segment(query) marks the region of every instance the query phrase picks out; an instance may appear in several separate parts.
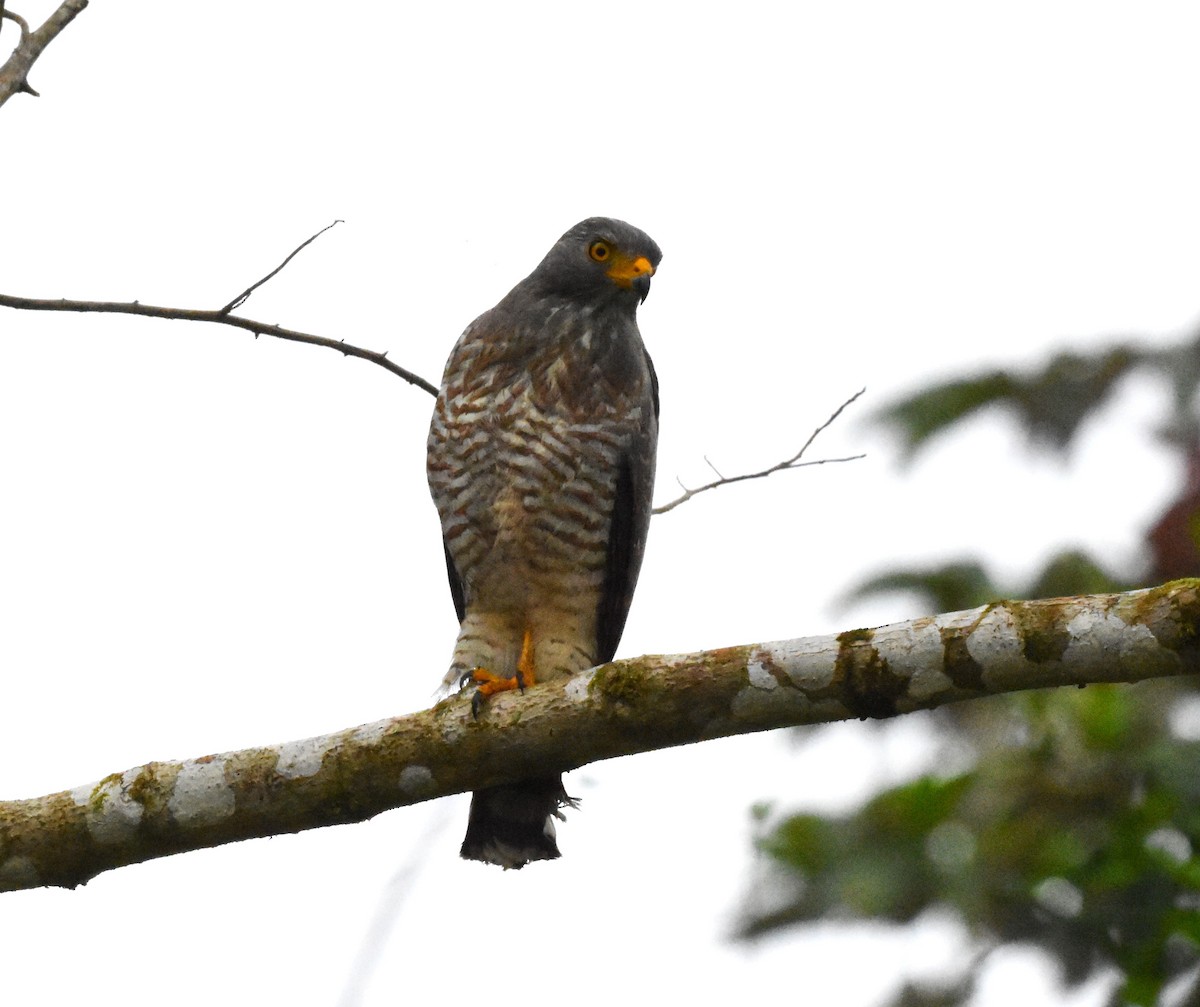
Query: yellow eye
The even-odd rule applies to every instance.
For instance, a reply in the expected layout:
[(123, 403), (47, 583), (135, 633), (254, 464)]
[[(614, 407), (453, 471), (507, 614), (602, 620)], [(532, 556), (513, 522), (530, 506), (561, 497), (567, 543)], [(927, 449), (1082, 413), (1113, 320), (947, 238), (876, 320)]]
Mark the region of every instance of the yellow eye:
[(611, 254), (611, 248), (609, 244), (602, 240), (597, 240), (590, 245), (588, 250), (590, 256), (594, 261), (603, 262), (607, 260)]

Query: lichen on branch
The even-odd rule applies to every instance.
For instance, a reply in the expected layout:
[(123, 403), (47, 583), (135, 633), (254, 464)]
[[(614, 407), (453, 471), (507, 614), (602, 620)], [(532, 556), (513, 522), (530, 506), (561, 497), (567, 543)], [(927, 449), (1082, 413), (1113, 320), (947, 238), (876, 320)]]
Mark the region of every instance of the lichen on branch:
[(106, 870), (163, 856), (251, 838), (361, 821), (393, 808), (623, 755), (751, 732), (849, 719), (887, 717), (1001, 693), (1036, 688), (1127, 682), (1200, 672), (1200, 580), (1183, 580), (1157, 588), (1118, 594), (1004, 603), (876, 628), (676, 656), (650, 656), (614, 662), (565, 680), (493, 698), (477, 721), (466, 697), (452, 697), (425, 711), (285, 744), (135, 767), (83, 786), (31, 800), (0, 802), (0, 890), (80, 885)]

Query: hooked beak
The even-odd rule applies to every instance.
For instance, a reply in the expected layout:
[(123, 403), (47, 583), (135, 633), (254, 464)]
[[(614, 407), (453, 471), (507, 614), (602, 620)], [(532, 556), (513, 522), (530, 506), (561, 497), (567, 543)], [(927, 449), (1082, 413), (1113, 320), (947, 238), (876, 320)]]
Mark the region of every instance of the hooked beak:
[(611, 266), (606, 270), (606, 274), (619, 286), (626, 289), (633, 287), (638, 293), (643, 302), (649, 291), (650, 279), (655, 270), (649, 259), (644, 256), (630, 257), (617, 253)]
[(644, 303), (649, 293), (651, 282), (651, 273), (647, 273), (635, 278), (631, 284), (632, 288), (639, 294), (639, 303)]

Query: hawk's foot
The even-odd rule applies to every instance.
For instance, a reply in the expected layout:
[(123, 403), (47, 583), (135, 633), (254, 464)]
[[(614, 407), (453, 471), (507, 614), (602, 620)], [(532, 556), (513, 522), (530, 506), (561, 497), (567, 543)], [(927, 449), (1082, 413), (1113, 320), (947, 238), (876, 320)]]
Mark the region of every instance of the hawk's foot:
[(527, 686), (532, 686), (536, 681), (533, 658), (533, 649), (531, 632), (527, 629), (524, 635), (521, 654), (518, 661), (516, 673), (511, 677), (498, 676), (484, 668), (478, 667), (464, 674), (460, 681), (460, 688), (472, 682), (476, 683), (477, 687), (472, 697), (472, 715), (477, 719), (487, 697), (495, 693), (518, 689), (523, 693)]

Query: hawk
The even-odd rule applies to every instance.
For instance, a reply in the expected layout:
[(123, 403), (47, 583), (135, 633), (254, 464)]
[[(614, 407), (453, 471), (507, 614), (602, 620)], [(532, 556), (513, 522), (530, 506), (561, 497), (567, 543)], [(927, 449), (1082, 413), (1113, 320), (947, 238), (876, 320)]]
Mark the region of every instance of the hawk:
[[(635, 319), (662, 255), (656, 243), (642, 231), (620, 220), (596, 217), (568, 229), (529, 276), (466, 328), (447, 361), (428, 436), (427, 471), (431, 494), (440, 517), (450, 589), (461, 626), (445, 686), (475, 684), (472, 711), (477, 717), (489, 695), (584, 670), (612, 659), (622, 633), (642, 559), (651, 512), (659, 406), (657, 379)], [(559, 856), (553, 819), (576, 801), (566, 795), (559, 773), (474, 792), (461, 856), (510, 868)]]

